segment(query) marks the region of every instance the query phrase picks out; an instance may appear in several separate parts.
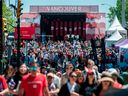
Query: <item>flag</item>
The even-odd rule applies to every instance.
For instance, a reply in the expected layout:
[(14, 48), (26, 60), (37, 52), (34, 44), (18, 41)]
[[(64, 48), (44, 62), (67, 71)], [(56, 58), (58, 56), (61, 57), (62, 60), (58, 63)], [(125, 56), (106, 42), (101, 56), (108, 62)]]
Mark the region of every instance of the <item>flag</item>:
[(72, 21), (69, 21), (69, 33), (72, 34)]
[(78, 35), (81, 36), (81, 22), (78, 22)]
[(52, 21), (51, 24), (51, 31), (52, 37), (54, 40), (54, 21)]
[(86, 38), (86, 22), (83, 22), (83, 36), (82, 36), (85, 40)]
[(60, 36), (63, 36), (63, 21), (60, 21)]
[(59, 28), (58, 24), (59, 24), (57, 20), (55, 25), (56, 27), (55, 26), (56, 31), (56, 35), (57, 37), (59, 33), (58, 26)]
[(77, 22), (74, 22), (74, 35), (77, 35)]
[(64, 24), (64, 35), (68, 34), (67, 33), (67, 21), (65, 21)]

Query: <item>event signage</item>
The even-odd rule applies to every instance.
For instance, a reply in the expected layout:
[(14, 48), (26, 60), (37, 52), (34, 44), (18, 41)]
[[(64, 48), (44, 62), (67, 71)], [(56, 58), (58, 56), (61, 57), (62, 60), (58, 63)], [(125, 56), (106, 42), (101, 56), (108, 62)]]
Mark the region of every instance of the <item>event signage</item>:
[(77, 12), (75, 13), (80, 12), (98, 12), (98, 6), (30, 6), (30, 12)]

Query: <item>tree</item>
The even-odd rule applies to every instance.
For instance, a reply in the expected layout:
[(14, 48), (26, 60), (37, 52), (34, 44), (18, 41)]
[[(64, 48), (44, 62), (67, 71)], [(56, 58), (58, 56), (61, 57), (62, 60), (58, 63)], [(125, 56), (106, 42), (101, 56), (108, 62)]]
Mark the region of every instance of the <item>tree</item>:
[[(122, 6), (122, 2), (121, 1), (123, 0), (117, 0), (116, 7), (110, 7), (109, 10), (110, 12), (106, 15), (108, 15), (110, 24), (111, 24), (113, 20), (115, 15), (117, 16), (120, 22), (121, 22), (121, 14)], [(125, 2), (126, 6), (125, 15), (126, 20), (126, 24), (128, 27), (128, 0), (126, 0), (126, 4)]]
[(13, 25), (14, 27), (16, 23), (14, 22), (16, 21), (14, 17), (13, 19), (13, 13), (10, 9), (10, 8), (6, 6), (5, 0), (3, 0), (2, 5), (2, 17), (7, 19), (7, 32), (14, 32), (14, 28)]

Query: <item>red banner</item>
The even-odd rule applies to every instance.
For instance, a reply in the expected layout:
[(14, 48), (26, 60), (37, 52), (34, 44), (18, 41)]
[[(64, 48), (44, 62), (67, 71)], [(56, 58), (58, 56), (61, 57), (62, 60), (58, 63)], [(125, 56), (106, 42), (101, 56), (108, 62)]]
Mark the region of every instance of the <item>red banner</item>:
[[(20, 27), (20, 35), (21, 39), (26, 39), (26, 40), (30, 39), (34, 39), (35, 35), (35, 27)], [(17, 32), (17, 28), (15, 28), (15, 31), (14, 36), (16, 40), (18, 36)]]
[(80, 37), (81, 35), (81, 22), (78, 22), (78, 33)]
[(74, 35), (77, 35), (77, 22), (74, 22)]
[(69, 25), (69, 33), (72, 34), (72, 22), (70, 20)]
[(54, 21), (52, 21), (51, 24), (51, 33), (54, 40)]
[(58, 36), (59, 32), (58, 28), (59, 26), (58, 27), (59, 24), (57, 20), (56, 23), (56, 36)]
[(86, 38), (86, 22), (83, 22), (83, 36), (81, 37)]
[(65, 21), (64, 24), (64, 35), (68, 34), (67, 33), (67, 21)]
[(60, 36), (63, 36), (63, 23), (64, 22), (60, 21)]

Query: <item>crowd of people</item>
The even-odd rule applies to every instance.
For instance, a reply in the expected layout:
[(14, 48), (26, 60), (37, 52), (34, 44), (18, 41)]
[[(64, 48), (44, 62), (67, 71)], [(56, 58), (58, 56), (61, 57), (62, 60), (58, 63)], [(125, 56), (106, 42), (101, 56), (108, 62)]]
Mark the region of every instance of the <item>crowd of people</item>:
[[(46, 43), (42, 43), (34, 41), (27, 42), (23, 41), (21, 45), (22, 45), (21, 50), (21, 61), (25, 62), (27, 65), (28, 67), (34, 59), (35, 60), (39, 63), (39, 65), (43, 66), (56, 68), (58, 71), (58, 67), (64, 68), (64, 67), (68, 61), (72, 63), (74, 67), (78, 67), (80, 65), (82, 69), (85, 62), (87, 59), (91, 59), (95, 61), (96, 58), (95, 58), (92, 47), (91, 48), (91, 43), (87, 41), (81, 41), (81, 42), (74, 40), (73, 42), (65, 41), (60, 41), (56, 42), (50, 41)], [(106, 64), (112, 63), (114, 68), (117, 65), (118, 61), (119, 55), (118, 51), (114, 48), (107, 48), (106, 51), (106, 61), (105, 59)], [(13, 43), (13, 48), (12, 46), (13, 52), (10, 61), (11, 65), (17, 65), (17, 62), (15, 60), (17, 57), (17, 50), (15, 49), (16, 47), (16, 43)], [(101, 48), (97, 48), (97, 54), (96, 52), (98, 59), (99, 63), (97, 65), (98, 67), (101, 66), (102, 60), (103, 60), (102, 55), (101, 57), (102, 52)]]
[[(74, 40), (73, 42), (65, 41), (59, 41), (57, 42), (49, 41), (46, 43), (42, 43), (34, 41), (23, 41), (21, 45), (20, 56), (20, 60), (21, 64), (17, 64), (17, 51), (15, 48), (16, 44), (14, 42), (12, 45), (12, 52), (10, 60), (8, 60), (4, 73), (0, 78), (0, 96), (8, 95), (11, 96), (111, 96), (109, 91), (111, 90), (111, 91), (115, 89), (127, 89), (128, 87), (128, 86), (124, 84), (128, 84), (128, 82), (124, 82), (124, 80), (121, 76), (122, 71), (117, 68), (107, 68), (102, 72), (99, 71), (99, 67), (101, 66), (102, 62), (101, 51), (102, 51), (99, 47), (97, 50), (97, 55), (99, 62), (97, 66), (94, 61), (95, 61), (90, 43), (86, 41), (81, 41), (81, 42)], [(114, 67), (117, 65), (117, 61), (118, 57), (118, 52), (113, 48), (109, 49), (106, 49), (106, 63), (112, 63)], [(128, 71), (127, 68), (126, 70), (122, 70), (124, 71)], [(121, 95), (124, 96), (128, 96), (128, 94), (126, 95)]]

